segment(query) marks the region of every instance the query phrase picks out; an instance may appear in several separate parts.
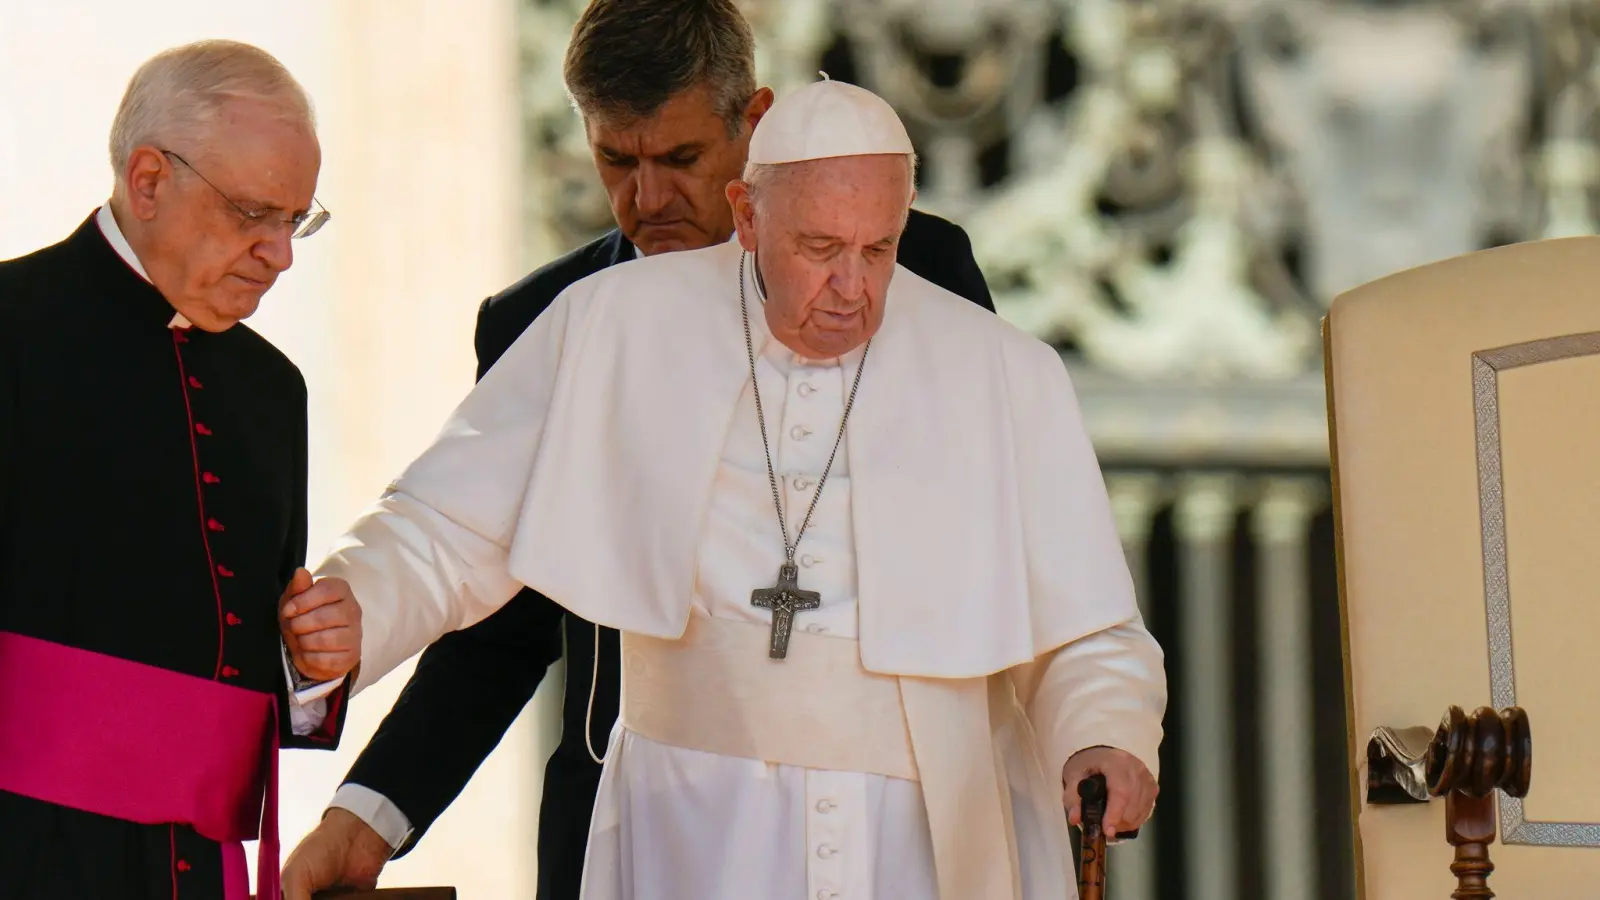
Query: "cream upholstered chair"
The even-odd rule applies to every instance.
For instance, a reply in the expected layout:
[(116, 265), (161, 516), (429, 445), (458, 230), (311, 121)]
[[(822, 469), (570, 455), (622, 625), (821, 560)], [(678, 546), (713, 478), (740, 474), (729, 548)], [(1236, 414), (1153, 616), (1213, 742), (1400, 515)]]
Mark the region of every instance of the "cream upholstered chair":
[[(1446, 842), (1446, 805), (1473, 811), (1466, 797), (1428, 800), (1425, 748), (1447, 708), (1521, 708), (1532, 726), (1532, 788), (1519, 800), (1515, 783), (1527, 762), (1495, 750), (1501, 771), (1480, 773), (1510, 786), (1479, 802), (1479, 814), (1498, 829), (1488, 887), (1505, 898), (1600, 897), (1600, 518), (1600, 237), (1583, 237), (1525, 243), (1479, 252), (1395, 274), (1339, 296), (1324, 322), (1347, 688), (1359, 890), (1363, 900), (1446, 898), (1457, 885), (1449, 867), (1456, 854)], [(1382, 784), (1369, 802), (1369, 776)], [(1505, 729), (1481, 728), (1491, 738)]]

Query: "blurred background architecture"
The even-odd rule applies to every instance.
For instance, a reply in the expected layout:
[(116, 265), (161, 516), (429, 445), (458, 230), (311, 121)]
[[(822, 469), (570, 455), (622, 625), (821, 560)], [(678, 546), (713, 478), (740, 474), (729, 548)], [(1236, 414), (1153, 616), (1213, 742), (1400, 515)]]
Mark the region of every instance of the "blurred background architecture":
[[(1167, 650), (1172, 691), (1160, 809), (1142, 839), (1111, 851), (1116, 900), (1345, 900), (1353, 895), (1340, 625), (1335, 592), (1318, 317), (1335, 293), (1395, 270), (1500, 243), (1596, 231), (1599, 1), (1559, 0), (745, 0), (757, 34), (762, 80), (780, 92), (826, 73), (879, 91), (905, 116), (924, 161), (918, 205), (965, 225), (1003, 316), (1062, 347), (1102, 458), (1149, 623)], [(301, 364), (312, 387), (313, 557), (422, 445), (472, 381), (471, 321), (481, 298), (609, 227), (609, 212), (560, 80), (560, 59), (582, 0), (285, 0), (267, 7), (184, 0), (0, 0), (0, 259), (64, 237), (110, 190), (104, 137), (122, 86), (140, 60), (169, 45), (211, 35), (253, 41), (281, 57), (317, 99), (326, 156), (319, 194), (335, 216), (270, 296), (255, 323)], [(539, 768), (552, 743), (556, 696), (548, 689), (417, 851), (390, 867), (392, 884), (452, 881), (467, 898), (530, 896)], [(306, 831), (410, 671), (404, 668), (355, 703), (344, 750), (287, 757), (286, 843)]]

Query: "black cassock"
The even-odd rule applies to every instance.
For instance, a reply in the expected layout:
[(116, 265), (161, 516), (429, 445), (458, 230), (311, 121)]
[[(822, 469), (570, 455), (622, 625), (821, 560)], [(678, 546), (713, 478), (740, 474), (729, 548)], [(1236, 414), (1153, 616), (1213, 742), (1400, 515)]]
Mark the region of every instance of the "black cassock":
[[(526, 588), (497, 612), (469, 628), (447, 634), (424, 651), (400, 697), (344, 780), (383, 794), (408, 818), (413, 830), (398, 852), (407, 853), (463, 788), (532, 697), (551, 663), (566, 657), (562, 738), (545, 768), (538, 839), (537, 900), (577, 900), (589, 830), (601, 769), (589, 752), (604, 753), (620, 705), (620, 653), (618, 632), (586, 622), (535, 591)], [(475, 339), (480, 379), (564, 288), (600, 270), (635, 258), (635, 249), (618, 231), (614, 231), (533, 273), (481, 306)], [(898, 262), (911, 271), (993, 312), (993, 302), (965, 231), (952, 222), (913, 209), (898, 248)]]
[[(91, 217), (65, 242), (0, 265), (0, 629), (278, 695), (283, 746), (333, 748), (343, 723), (346, 688), (329, 695), (327, 719), (317, 734), (291, 735), (276, 603), (306, 551), (307, 390), (298, 369), (266, 340), (242, 324), (220, 333), (170, 327), (175, 309), (119, 257)], [(197, 900), (222, 897), (220, 847), (183, 826), (132, 824), (0, 792), (0, 898)]]

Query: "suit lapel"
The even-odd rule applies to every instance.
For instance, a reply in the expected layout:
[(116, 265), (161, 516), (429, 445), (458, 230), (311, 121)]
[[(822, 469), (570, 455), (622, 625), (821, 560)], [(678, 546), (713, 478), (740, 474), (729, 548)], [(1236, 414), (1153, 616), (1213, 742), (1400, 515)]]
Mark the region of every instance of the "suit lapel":
[(635, 246), (621, 233), (620, 229), (614, 229), (608, 234), (607, 251), (607, 266), (619, 265), (637, 258)]

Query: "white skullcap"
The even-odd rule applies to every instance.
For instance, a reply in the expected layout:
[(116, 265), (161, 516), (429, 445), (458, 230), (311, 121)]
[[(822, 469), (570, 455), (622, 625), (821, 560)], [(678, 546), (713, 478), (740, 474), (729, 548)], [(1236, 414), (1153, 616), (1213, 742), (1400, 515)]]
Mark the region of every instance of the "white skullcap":
[(777, 100), (759, 122), (751, 138), (748, 157), (749, 164), (778, 164), (846, 156), (891, 154), (910, 155), (915, 151), (902, 121), (888, 103), (870, 91), (851, 84), (829, 80), (824, 72), (823, 80), (806, 85)]

